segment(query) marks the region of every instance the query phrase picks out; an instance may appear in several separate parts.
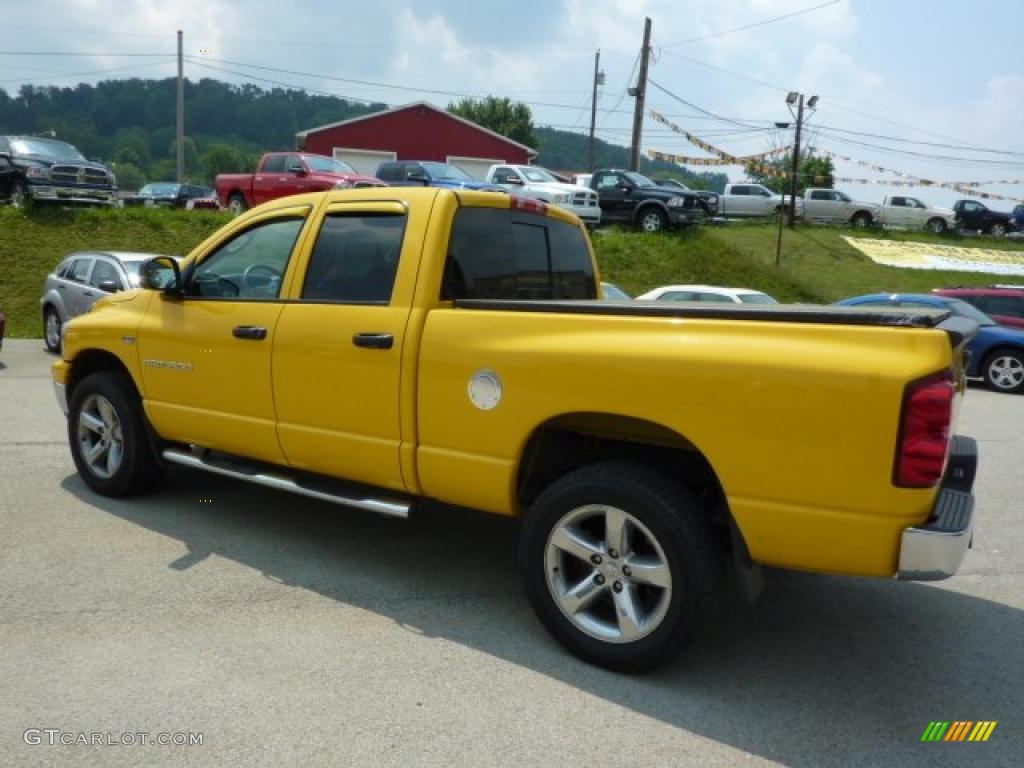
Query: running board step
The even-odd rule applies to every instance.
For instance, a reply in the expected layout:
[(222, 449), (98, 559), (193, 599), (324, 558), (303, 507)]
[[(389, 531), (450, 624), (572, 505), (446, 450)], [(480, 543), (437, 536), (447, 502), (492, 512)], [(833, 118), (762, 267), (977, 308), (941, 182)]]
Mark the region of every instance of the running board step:
[(165, 449), (161, 455), (166, 461), (271, 488), (338, 504), (396, 517), (408, 518), (410, 506), (408, 501), (395, 498), (373, 497), (364, 489), (328, 479), (315, 478), (308, 476), (299, 478), (267, 471), (267, 465), (200, 450), (191, 452), (177, 449)]

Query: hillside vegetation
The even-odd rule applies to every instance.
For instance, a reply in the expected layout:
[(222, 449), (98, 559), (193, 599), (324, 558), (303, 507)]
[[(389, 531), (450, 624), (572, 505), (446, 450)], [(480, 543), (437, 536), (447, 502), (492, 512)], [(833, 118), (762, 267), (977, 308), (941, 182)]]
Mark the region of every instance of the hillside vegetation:
[[(980, 273), (909, 270), (878, 266), (842, 240), (851, 230), (806, 226), (785, 232), (782, 266), (774, 266), (777, 228), (769, 224), (731, 224), (649, 236), (616, 228), (598, 230), (593, 239), (603, 278), (616, 283), (634, 295), (667, 283), (704, 283), (761, 289), (786, 302), (831, 302), (847, 296), (876, 291), (926, 291), (941, 285), (986, 284), (999, 280), (996, 276)], [(117, 250), (185, 254), (228, 220), (228, 213), (135, 209), (93, 210), (34, 209), (27, 214), (6, 206), (0, 209), (0, 308), (7, 314), (9, 336), (38, 337), (41, 333), (38, 302), (45, 277), (62, 256), (76, 250)], [(937, 238), (920, 233), (869, 233), (863, 236), (995, 247), (1019, 251), (1024, 262), (1024, 245), (991, 239)]]

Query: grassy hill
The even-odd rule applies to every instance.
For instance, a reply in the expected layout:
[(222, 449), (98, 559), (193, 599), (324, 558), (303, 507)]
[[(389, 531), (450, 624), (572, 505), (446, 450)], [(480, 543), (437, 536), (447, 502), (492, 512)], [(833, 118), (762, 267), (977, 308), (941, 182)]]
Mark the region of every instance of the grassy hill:
[[(805, 226), (785, 231), (782, 266), (774, 266), (777, 228), (769, 224), (738, 223), (649, 236), (615, 228), (600, 230), (592, 237), (604, 279), (615, 282), (634, 295), (660, 285), (674, 283), (705, 283), (762, 289), (783, 301), (830, 302), (847, 296), (876, 291), (926, 291), (941, 285), (993, 283), (999, 279), (991, 274), (900, 269), (876, 265), (841, 239), (851, 230)], [(185, 254), (229, 219), (225, 213), (135, 209), (95, 210), (38, 209), (26, 214), (9, 207), (0, 208), (0, 307), (8, 316), (8, 336), (37, 337), (41, 335), (38, 301), (45, 276), (64, 255), (77, 249), (124, 250)], [(1024, 245), (1004, 240), (936, 237), (918, 233), (868, 233), (859, 236), (1017, 250), (1024, 263)]]

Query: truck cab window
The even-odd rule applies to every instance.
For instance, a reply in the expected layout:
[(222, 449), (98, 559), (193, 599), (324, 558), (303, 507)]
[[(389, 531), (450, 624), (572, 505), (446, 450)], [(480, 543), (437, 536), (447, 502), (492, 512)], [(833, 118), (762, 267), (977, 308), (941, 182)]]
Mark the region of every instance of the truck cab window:
[(241, 299), (276, 299), (280, 293), (281, 283), (299, 233), (305, 220), (301, 217), (290, 216), (261, 222), (237, 235), (214, 251), (196, 267), (186, 284), (186, 294), (190, 297), (234, 300)]
[(387, 304), (391, 298), (400, 255), (406, 221), (404, 215), (367, 213), (353, 214), (329, 214), (325, 219), (315, 245), (303, 286), (302, 296), (303, 300), (327, 302)]
[(596, 299), (596, 279), (585, 237), (578, 227), (547, 217), (514, 213), (507, 209), (481, 208), (462, 208), (456, 216), (450, 241), (441, 299)]
[(268, 173), (283, 173), (285, 169), (285, 155), (274, 155), (267, 158), (264, 163), (263, 172)]

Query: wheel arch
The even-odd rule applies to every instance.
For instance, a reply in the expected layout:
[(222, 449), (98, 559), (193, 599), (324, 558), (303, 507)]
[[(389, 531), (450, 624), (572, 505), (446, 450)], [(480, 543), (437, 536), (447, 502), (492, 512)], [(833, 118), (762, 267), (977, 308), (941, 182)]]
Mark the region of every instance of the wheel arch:
[(585, 465), (612, 459), (630, 459), (659, 468), (678, 480), (699, 498), (720, 522), (730, 522), (731, 518), (725, 493), (718, 475), (706, 456), (694, 442), (678, 432), (655, 422), (636, 417), (615, 414), (591, 412), (570, 412), (553, 417), (535, 427), (524, 444), (516, 470), (515, 500), (517, 509), (522, 513), (542, 490), (563, 475)]
[(131, 384), (136, 394), (140, 395), (140, 391), (136, 381), (129, 368), (118, 356), (106, 350), (98, 349), (89, 349), (81, 352), (72, 360), (67, 385), (67, 398), (70, 403), (75, 388), (84, 378), (92, 374), (107, 371), (121, 372)]
[(645, 211), (652, 207), (657, 208), (668, 220), (669, 212), (667, 205), (659, 200), (653, 199), (651, 200), (641, 201), (635, 208), (633, 214), (633, 223), (637, 222)]

